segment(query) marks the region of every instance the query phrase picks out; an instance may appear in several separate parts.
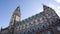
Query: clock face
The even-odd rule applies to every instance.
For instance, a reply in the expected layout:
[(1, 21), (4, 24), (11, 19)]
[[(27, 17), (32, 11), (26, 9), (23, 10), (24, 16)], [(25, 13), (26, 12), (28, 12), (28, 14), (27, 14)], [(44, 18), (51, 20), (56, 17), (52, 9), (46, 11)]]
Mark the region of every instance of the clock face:
[(19, 21), (19, 16), (16, 16), (16, 21)]

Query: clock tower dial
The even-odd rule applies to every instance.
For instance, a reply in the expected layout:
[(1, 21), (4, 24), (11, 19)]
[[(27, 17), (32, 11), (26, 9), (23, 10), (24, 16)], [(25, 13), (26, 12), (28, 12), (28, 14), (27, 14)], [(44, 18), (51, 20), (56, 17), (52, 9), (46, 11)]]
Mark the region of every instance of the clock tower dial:
[(20, 17), (18, 16), (16, 16), (16, 21), (19, 21), (20, 19)]

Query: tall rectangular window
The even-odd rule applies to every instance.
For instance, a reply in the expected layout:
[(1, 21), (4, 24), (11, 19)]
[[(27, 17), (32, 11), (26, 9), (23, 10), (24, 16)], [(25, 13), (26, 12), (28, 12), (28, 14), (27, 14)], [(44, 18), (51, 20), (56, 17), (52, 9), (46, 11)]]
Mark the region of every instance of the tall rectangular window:
[(57, 26), (57, 30), (60, 31), (60, 26)]
[(47, 34), (51, 34), (50, 30), (49, 32), (48, 30)]

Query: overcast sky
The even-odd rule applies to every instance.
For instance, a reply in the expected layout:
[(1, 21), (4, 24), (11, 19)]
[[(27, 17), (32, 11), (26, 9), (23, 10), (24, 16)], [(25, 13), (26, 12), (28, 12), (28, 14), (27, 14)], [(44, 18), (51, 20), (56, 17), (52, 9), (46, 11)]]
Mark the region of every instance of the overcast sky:
[(31, 16), (43, 11), (43, 4), (44, 4), (54, 9), (59, 16), (60, 16), (60, 0), (0, 0), (0, 29), (2, 27), (3, 28), (8, 27), (10, 22), (11, 17), (13, 13), (17, 6), (20, 6), (21, 16), (21, 20), (25, 19), (29, 17), (31, 17)]

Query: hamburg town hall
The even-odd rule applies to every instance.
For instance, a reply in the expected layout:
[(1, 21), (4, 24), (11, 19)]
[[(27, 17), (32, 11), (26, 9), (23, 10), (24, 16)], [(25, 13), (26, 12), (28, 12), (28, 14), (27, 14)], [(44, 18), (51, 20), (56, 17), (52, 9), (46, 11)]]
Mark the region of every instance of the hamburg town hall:
[(9, 23), (10, 23), (8, 27), (4, 28), (1, 28), (0, 30), (0, 34), (60, 34), (60, 18), (59, 17), (53, 9), (45, 5), (43, 5), (43, 11), (37, 14), (27, 18), (28, 19), (25, 19), (21, 21), (21, 16), (20, 7), (18, 6), (14, 11), (12, 15), (11, 19)]

